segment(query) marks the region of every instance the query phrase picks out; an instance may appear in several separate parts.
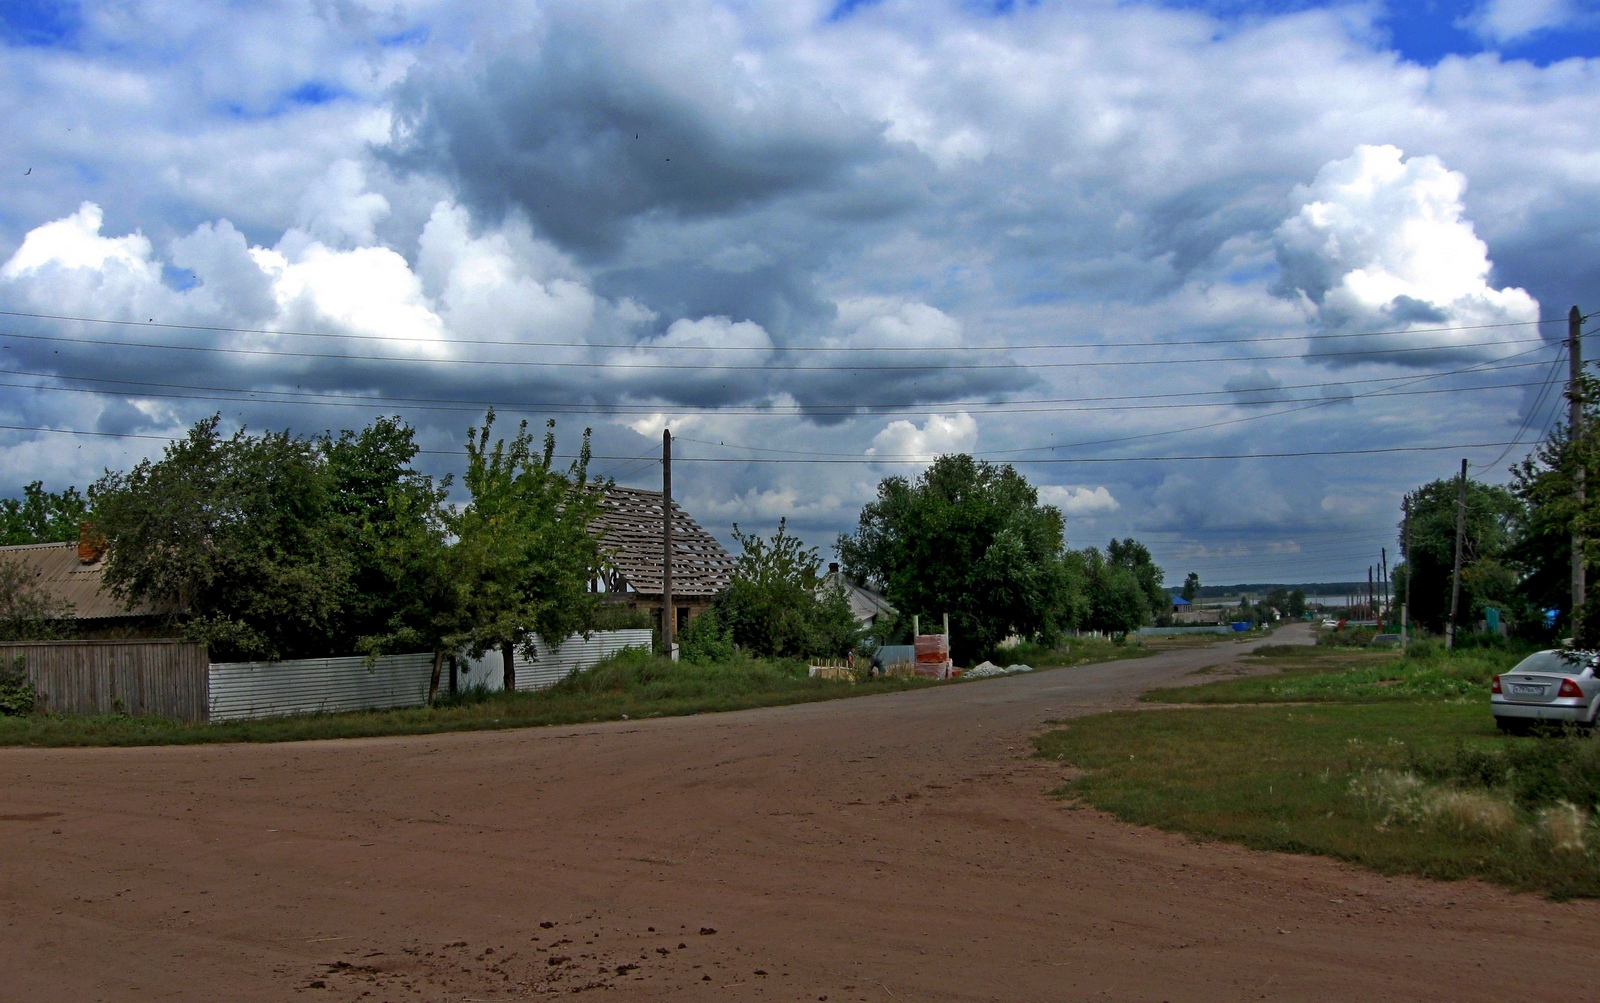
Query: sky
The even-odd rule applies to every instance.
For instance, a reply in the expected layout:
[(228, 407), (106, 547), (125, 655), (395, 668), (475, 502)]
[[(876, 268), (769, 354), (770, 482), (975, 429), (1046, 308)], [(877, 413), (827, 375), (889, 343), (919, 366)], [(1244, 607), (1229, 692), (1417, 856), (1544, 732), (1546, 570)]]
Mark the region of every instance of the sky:
[(319, 433), (397, 413), (416, 427), (426, 470), (459, 471), (465, 433), (493, 403), (505, 429), (554, 418), (563, 453), (592, 427), (596, 474), (658, 488), (662, 428), (675, 434), (674, 495), (706, 529), (770, 532), (780, 518), (827, 555), (886, 476), (916, 477), (935, 454), (960, 451), (1015, 465), (1064, 516), (1073, 547), (1132, 535), (1149, 546), (1175, 586), (1192, 570), (1208, 583), (1361, 579), (1385, 547), (1394, 563), (1401, 495), (1460, 466), (1495, 483), (1561, 418), (1567, 310), (1600, 304), (1600, 9), (1594, 0), (1469, 0), (1413, 3), (893, 0), (484, 2), (341, 0), (223, 4), (9, 0), (0, 14), (0, 471), (0, 495), (38, 478), (54, 490), (133, 465), (212, 412), (228, 426)]

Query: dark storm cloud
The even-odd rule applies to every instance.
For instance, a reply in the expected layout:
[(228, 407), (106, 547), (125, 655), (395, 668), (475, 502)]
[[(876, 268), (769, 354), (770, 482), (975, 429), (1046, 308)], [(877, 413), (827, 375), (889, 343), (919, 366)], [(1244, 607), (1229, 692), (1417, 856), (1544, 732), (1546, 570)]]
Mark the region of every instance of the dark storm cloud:
[(881, 154), (880, 127), (847, 117), (819, 100), (787, 88), (765, 93), (731, 68), (686, 60), (672, 69), (691, 78), (703, 75), (711, 87), (691, 92), (643, 71), (623, 52), (581, 27), (557, 25), (528, 50), (493, 56), (475, 73), (458, 76), (415, 75), (397, 93), (398, 138), (387, 154), (400, 167), (436, 172), (450, 178), (469, 203), (488, 217), (518, 207), (563, 246), (593, 259), (619, 249), (633, 220), (654, 215), (691, 219), (739, 212), (791, 193), (824, 188), (839, 181), (849, 165)]

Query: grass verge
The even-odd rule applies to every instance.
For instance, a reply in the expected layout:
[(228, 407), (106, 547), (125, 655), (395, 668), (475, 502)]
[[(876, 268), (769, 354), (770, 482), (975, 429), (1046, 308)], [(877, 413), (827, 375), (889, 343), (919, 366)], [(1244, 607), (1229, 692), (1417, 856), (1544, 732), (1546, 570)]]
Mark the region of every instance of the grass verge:
[(1060, 793), (1129, 821), (1205, 839), (1228, 840), (1259, 849), (1333, 856), (1378, 870), (1447, 879), (1478, 877), (1559, 898), (1600, 895), (1600, 742), (1583, 732), (1557, 737), (1507, 738), (1497, 733), (1487, 707), (1486, 678), (1516, 661), (1517, 653), (1482, 650), (1378, 655), (1360, 650), (1258, 648), (1259, 660), (1285, 669), (1281, 674), (1158, 691), (1149, 698), (1188, 703), (1258, 704), (1116, 712), (1073, 721), (1037, 739), (1038, 754), (1079, 769)]
[(1391, 648), (1355, 648), (1272, 645), (1261, 647), (1239, 658), (1240, 670), (1251, 674), (1243, 678), (1223, 679), (1194, 686), (1171, 687), (1149, 691), (1140, 698), (1147, 702), (1172, 703), (1370, 702), (1444, 698), (1487, 700), (1487, 689), (1491, 676), (1508, 670), (1525, 655), (1526, 651), (1485, 648), (1445, 651), (1441, 646), (1420, 643), (1403, 653)]
[(543, 692), (469, 693), (426, 707), (216, 723), (189, 723), (154, 717), (48, 715), (0, 716), (0, 746), (107, 746), (294, 741), (529, 727), (738, 710), (892, 692), (943, 684), (917, 678), (891, 677), (851, 685), (809, 679), (804, 662), (743, 658), (711, 666), (677, 663), (639, 652), (626, 652)]

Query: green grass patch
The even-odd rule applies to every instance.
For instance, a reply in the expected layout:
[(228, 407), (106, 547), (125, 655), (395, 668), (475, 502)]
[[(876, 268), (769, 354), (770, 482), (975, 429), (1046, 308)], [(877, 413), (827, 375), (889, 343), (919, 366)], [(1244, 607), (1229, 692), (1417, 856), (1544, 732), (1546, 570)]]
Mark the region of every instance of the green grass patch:
[(1225, 679), (1190, 687), (1170, 687), (1150, 691), (1141, 698), (1147, 702), (1172, 703), (1376, 702), (1427, 699), (1481, 699), (1485, 714), (1491, 676), (1509, 670), (1527, 651), (1491, 648), (1472, 648), (1447, 651), (1437, 644), (1419, 643), (1404, 652), (1391, 648), (1308, 647), (1272, 645), (1240, 657), (1240, 666), (1259, 672), (1243, 678)]
[(153, 717), (49, 715), (0, 716), (0, 746), (109, 746), (292, 741), (529, 727), (728, 711), (901, 691), (943, 684), (918, 678), (891, 677), (852, 684), (809, 679), (805, 662), (738, 658), (715, 666), (678, 662), (631, 650), (542, 692), (469, 692), (428, 707), (337, 714), (307, 715), (242, 722), (188, 723)]
[(1120, 643), (1097, 637), (1066, 638), (1060, 645), (1049, 647), (1026, 642), (997, 652), (989, 659), (995, 664), (1003, 667), (1015, 664), (1026, 664), (1036, 668), (1055, 668), (1144, 657), (1166, 649), (1162, 646), (1149, 644), (1146, 639), (1127, 639)]
[[(1600, 895), (1600, 834), (1595, 825), (1596, 744), (1592, 738), (1505, 738), (1497, 734), (1485, 704), (1431, 701), (1284, 707), (1201, 708), (1119, 712), (1076, 720), (1037, 739), (1038, 754), (1083, 770), (1061, 792), (1134, 823), (1265, 850), (1329, 855), (1388, 873), (1448, 879), (1478, 877), (1560, 898)], [(1547, 778), (1581, 763), (1586, 780), (1546, 784), (1536, 796), (1518, 798), (1515, 779), (1530, 771), (1536, 762)]]

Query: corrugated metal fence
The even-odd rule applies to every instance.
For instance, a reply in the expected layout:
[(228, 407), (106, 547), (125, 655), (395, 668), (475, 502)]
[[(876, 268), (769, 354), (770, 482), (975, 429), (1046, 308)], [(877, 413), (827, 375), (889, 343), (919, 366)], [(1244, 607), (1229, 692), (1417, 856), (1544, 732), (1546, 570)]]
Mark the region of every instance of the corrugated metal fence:
[(433, 660), (430, 652), (379, 657), (371, 662), (363, 656), (259, 662), (215, 663), (209, 668), (209, 712), (211, 721), (255, 719), (287, 715), (385, 709), (426, 704)]
[(205, 644), (177, 640), (79, 641), (0, 643), (0, 664), (10, 667), (20, 655), (28, 677), (40, 695), (40, 709), (57, 713), (155, 715), (186, 720), (205, 720), (207, 713), (207, 650)]
[[(519, 651), (514, 657), (517, 691), (540, 690), (555, 685), (574, 671), (590, 667), (627, 648), (637, 647), (649, 650), (653, 643), (653, 632), (647, 628), (594, 633), (588, 640), (579, 635), (573, 635), (557, 646), (550, 646), (541, 637), (535, 640), (536, 659), (528, 660)], [(503, 663), (500, 654), (490, 652), (483, 659), (462, 661), (461, 686), (498, 691), (503, 688)]]

